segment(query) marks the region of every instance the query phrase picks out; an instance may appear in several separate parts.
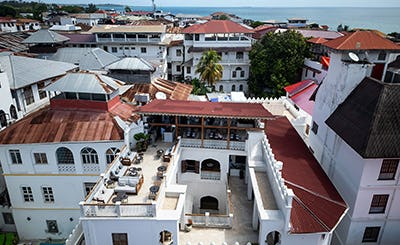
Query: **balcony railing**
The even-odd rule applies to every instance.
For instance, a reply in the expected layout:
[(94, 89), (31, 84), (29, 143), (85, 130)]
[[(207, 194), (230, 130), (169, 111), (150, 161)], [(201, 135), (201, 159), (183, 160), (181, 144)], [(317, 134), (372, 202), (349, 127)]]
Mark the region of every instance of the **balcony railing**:
[[(207, 139), (203, 140), (203, 148), (220, 149), (227, 149), (227, 141), (225, 140), (205, 140)], [(197, 148), (201, 147), (201, 141), (200, 139), (196, 139), (182, 138), (181, 141), (182, 143), (182, 147), (190, 147)], [(229, 149), (234, 150), (245, 150), (245, 142), (237, 141), (230, 141), (230, 145)]]
[(83, 171), (87, 173), (98, 173), (100, 172), (100, 168), (99, 164), (83, 164)]
[(224, 228), (232, 228), (233, 214), (225, 215), (211, 214), (207, 212), (204, 214), (185, 214), (186, 218), (191, 219), (193, 223), (193, 226), (199, 227), (203, 227)]
[(119, 203), (113, 204), (86, 204), (80, 203), (81, 211), (81, 215), (87, 217), (152, 217), (156, 216), (156, 204), (149, 203), (147, 204), (117, 204)]
[(221, 173), (218, 171), (210, 171), (202, 170), (201, 173), (201, 179), (216, 180), (220, 180), (221, 176)]
[(75, 173), (76, 169), (75, 170), (75, 165), (73, 164), (58, 164), (58, 169), (60, 173)]

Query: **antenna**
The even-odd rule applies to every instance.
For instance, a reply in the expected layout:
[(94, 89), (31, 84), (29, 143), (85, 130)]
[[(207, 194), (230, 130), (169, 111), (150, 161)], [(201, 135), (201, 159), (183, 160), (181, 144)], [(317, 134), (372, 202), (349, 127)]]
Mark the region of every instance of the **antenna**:
[(349, 52), (348, 55), (352, 61), (357, 62), (360, 60), (357, 54), (353, 53), (354, 52)]

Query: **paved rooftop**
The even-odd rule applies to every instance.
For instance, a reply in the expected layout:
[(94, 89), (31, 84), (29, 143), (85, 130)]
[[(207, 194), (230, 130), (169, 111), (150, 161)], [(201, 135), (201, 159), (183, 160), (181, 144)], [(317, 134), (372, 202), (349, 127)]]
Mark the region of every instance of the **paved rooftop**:
[(278, 210), (276, 203), (270, 184), (268, 180), (268, 177), (266, 172), (255, 172), (256, 178), (261, 196), (263, 204), (264, 209), (267, 210)]
[(240, 245), (250, 242), (254, 243), (258, 241), (258, 232), (252, 231), (252, 213), (253, 201), (248, 201), (246, 195), (246, 186), (243, 179), (238, 179), (240, 178), (231, 176), (229, 179), (229, 185), (232, 194), (231, 198), (233, 207), (233, 227), (230, 229), (206, 228), (201, 228), (193, 227), (190, 232), (185, 232), (181, 231), (179, 234), (180, 244), (186, 245), (189, 241), (192, 245), (196, 245), (200, 242), (206, 245), (212, 242), (216, 244), (221, 244), (224, 242), (231, 245), (238, 241)]

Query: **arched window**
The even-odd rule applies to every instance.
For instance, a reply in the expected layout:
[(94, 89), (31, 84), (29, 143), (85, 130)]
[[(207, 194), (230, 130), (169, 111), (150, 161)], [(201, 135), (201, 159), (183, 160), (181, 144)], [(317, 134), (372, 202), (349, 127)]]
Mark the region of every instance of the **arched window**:
[(240, 67), (239, 67), (235, 68), (235, 69), (232, 73), (232, 77), (235, 78), (239, 75), (237, 74), (241, 74), (242, 70), (242, 68)]
[(234, 85), (232, 85), (231, 91), (236, 91), (236, 86)]
[(243, 91), (243, 86), (242, 83), (239, 87), (239, 91)]
[(86, 147), (82, 149), (81, 152), (82, 163), (85, 164), (98, 164), (99, 162), (97, 153), (94, 149), (89, 147)]
[(200, 199), (200, 209), (218, 210), (218, 201), (215, 197), (209, 196), (205, 196)]
[(119, 154), (120, 150), (118, 148), (114, 147), (110, 148), (106, 151), (106, 158), (107, 164), (113, 163), (112, 162), (115, 158), (118, 152)]
[(220, 171), (220, 164), (217, 160), (211, 159), (207, 159), (203, 161), (202, 160), (201, 166), (201, 170), (204, 171)]
[(223, 85), (220, 85), (219, 88), (219, 92), (223, 92)]
[(1, 127), (6, 127), (7, 125), (7, 121), (5, 112), (2, 110), (0, 110), (0, 123)]
[(281, 236), (279, 232), (277, 231), (271, 231), (273, 232), (269, 232), (266, 237), (266, 243), (269, 245), (273, 245), (280, 244), (280, 238)]
[(10, 114), (11, 118), (16, 119), (18, 118), (15, 106), (13, 105), (11, 105), (10, 108)]
[(56, 150), (57, 163), (60, 164), (74, 164), (74, 160), (72, 151), (65, 147), (61, 147)]

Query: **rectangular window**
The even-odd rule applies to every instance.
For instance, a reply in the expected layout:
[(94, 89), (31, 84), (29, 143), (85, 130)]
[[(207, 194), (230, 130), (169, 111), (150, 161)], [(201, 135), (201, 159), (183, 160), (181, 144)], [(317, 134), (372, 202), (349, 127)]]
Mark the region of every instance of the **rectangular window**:
[(243, 59), (244, 55), (244, 53), (242, 52), (237, 52), (236, 55), (236, 59)]
[(26, 186), (22, 186), (21, 189), (23, 196), (25, 202), (33, 202), (34, 200), (32, 191), (31, 187)]
[(26, 103), (26, 105), (30, 105), (30, 104), (34, 103), (34, 98), (31, 86), (28, 86), (23, 89), (25, 101)]
[(179, 72), (181, 72), (181, 66), (179, 65), (176, 66), (176, 71)]
[(199, 37), (200, 35), (199, 34), (195, 34), (195, 39), (194, 37), (195, 41), (199, 41)]
[(53, 192), (52, 187), (42, 187), (42, 191), (44, 202), (49, 203), (54, 202), (54, 196)]
[(318, 132), (318, 125), (314, 120), (312, 124), (311, 131), (315, 134), (319, 133)]
[(128, 237), (127, 233), (112, 233), (112, 241), (113, 245), (128, 245)]
[(10, 149), (12, 150), (9, 150), (9, 153), (11, 158), (12, 164), (22, 164), (22, 158), (19, 150), (14, 149)]
[(237, 74), (237, 72), (235, 71), (232, 72), (232, 77), (235, 78), (236, 78)]
[(364, 233), (363, 237), (362, 242), (377, 242), (379, 236), (380, 228), (381, 227), (366, 227)]
[(47, 97), (47, 91), (43, 90), (45, 86), (45, 83), (44, 82), (40, 82), (36, 85), (38, 86), (39, 94), (39, 98), (42, 99)]
[(382, 164), (378, 180), (391, 180), (395, 179), (395, 176), (397, 171), (399, 160), (400, 159), (384, 159), (382, 162)]
[(188, 172), (199, 173), (199, 169), (200, 163), (199, 161), (191, 160), (185, 160), (181, 161), (181, 172), (183, 173)]
[(84, 183), (85, 198), (88, 194), (89, 194), (94, 187), (96, 183), (91, 182), (88, 182)]
[(386, 194), (384, 195), (373, 195), (369, 212), (370, 214), (373, 213), (384, 213), (386, 208), (387, 202), (389, 197), (390, 196)]
[(141, 47), (141, 53), (147, 53), (147, 48), (145, 47)]
[(47, 228), (47, 232), (50, 233), (57, 233), (59, 232), (57, 222), (56, 220), (46, 220)]
[(2, 213), (4, 222), (6, 223), (4, 224), (15, 224), (12, 214), (13, 213)]
[(176, 56), (180, 57), (181, 55), (182, 57), (182, 50), (181, 49), (177, 49), (176, 52)]
[(46, 153), (33, 153), (34, 155), (34, 159), (36, 164), (46, 164), (48, 163)]
[(240, 77), (242, 77), (242, 79), (245, 75), (245, 71), (242, 70), (240, 73)]
[(187, 67), (187, 73), (190, 74), (191, 72), (191, 67)]
[(118, 51), (117, 47), (113, 47), (111, 48), (112, 52), (113, 53), (117, 53)]

